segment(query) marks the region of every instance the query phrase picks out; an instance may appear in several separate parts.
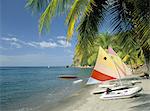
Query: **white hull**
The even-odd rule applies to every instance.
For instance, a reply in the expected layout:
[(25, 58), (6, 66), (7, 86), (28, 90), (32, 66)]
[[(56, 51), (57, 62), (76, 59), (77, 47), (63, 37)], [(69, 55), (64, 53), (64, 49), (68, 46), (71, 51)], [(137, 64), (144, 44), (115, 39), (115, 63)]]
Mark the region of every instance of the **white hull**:
[(108, 94), (106, 94), (106, 92), (101, 95), (100, 98), (101, 99), (115, 99), (128, 98), (132, 97), (138, 94), (142, 89), (141, 87), (131, 87), (129, 88), (120, 90), (112, 91)]
[[(112, 84), (113, 83), (109, 84), (111, 83), (105, 84), (100, 84), (99, 87), (102, 88), (114, 88), (119, 86), (121, 85), (117, 82), (115, 82)], [(141, 81), (137, 80), (131, 80), (133, 81), (126, 82), (122, 82), (122, 85), (125, 86), (133, 86), (133, 85), (141, 83)]]

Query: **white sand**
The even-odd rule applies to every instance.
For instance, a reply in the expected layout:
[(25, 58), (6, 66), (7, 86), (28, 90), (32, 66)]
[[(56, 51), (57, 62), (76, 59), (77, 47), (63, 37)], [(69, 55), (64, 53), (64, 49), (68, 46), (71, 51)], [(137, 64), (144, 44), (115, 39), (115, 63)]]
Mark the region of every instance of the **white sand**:
[(90, 93), (98, 87), (96, 86), (85, 87), (84, 89), (77, 93), (73, 95), (67, 99), (63, 101), (59, 101), (61, 102), (54, 107), (56, 108), (52, 108), (48, 111), (150, 111), (150, 79), (148, 80), (144, 79), (146, 80), (142, 80), (141, 79), (142, 83), (137, 85), (144, 87), (143, 88), (143, 90), (139, 95), (139, 96), (131, 98), (126, 99), (108, 100), (102, 100), (98, 97), (101, 95), (91, 95)]

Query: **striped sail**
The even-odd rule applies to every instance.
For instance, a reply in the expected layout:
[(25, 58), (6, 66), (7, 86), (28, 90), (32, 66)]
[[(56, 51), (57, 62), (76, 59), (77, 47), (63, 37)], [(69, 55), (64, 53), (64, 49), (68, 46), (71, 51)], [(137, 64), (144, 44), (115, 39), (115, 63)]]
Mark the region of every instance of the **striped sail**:
[(125, 77), (127, 73), (127, 67), (121, 60), (114, 50), (111, 48), (108, 49), (108, 55), (106, 52), (102, 47), (99, 47), (99, 51), (96, 63), (91, 75), (87, 83), (88, 84), (92, 84), (101, 83), (105, 81), (116, 79), (119, 79)]
[(88, 84), (93, 84), (100, 83), (104, 81), (115, 79), (119, 78), (118, 71), (117, 73), (116, 67), (110, 56), (108, 55), (102, 47), (99, 47), (99, 51), (96, 63), (91, 75), (87, 83)]
[(132, 75), (132, 72), (127, 66), (121, 59), (114, 50), (110, 47), (108, 49), (108, 54), (110, 55), (116, 66), (119, 74), (120, 74), (121, 78), (126, 77), (124, 76)]

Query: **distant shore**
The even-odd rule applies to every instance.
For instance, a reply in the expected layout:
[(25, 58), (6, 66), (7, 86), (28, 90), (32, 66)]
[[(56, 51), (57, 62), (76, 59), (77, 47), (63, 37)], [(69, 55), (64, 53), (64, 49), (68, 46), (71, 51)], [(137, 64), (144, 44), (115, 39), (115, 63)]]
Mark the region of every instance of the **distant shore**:
[(72, 66), (70, 67), (81, 68), (93, 68), (95, 66)]
[[(144, 64), (142, 65), (136, 66), (126, 65), (134, 72), (142, 73), (141, 72), (141, 70), (144, 71), (146, 70), (146, 65)], [(69, 67), (82, 68), (94, 68), (94, 66), (87, 66), (89, 65), (82, 66), (78, 65), (80, 66), (69, 66)]]

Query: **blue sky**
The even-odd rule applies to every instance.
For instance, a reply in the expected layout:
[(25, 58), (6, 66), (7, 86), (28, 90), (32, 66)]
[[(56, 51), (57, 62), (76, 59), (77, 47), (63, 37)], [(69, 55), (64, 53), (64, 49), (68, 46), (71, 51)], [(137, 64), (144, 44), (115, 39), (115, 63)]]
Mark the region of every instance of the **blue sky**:
[[(29, 10), (24, 7), (26, 2), (26, 0), (1, 0), (1, 7), (0, 24), (1, 28), (0, 37), (0, 65), (3, 66), (49, 66), (47, 65), (54, 66), (58, 66), (71, 65), (74, 52), (75, 45), (76, 43), (76, 38), (74, 34), (74, 36), (70, 43), (66, 43), (65, 39), (67, 28), (66, 24), (65, 26), (64, 24), (65, 16), (55, 17), (52, 22), (50, 26), (50, 32), (44, 35), (40, 36), (39, 37), (38, 30), (38, 23), (39, 15), (37, 14), (33, 15), (30, 10)], [(106, 29), (101, 28), (104, 30)]]

